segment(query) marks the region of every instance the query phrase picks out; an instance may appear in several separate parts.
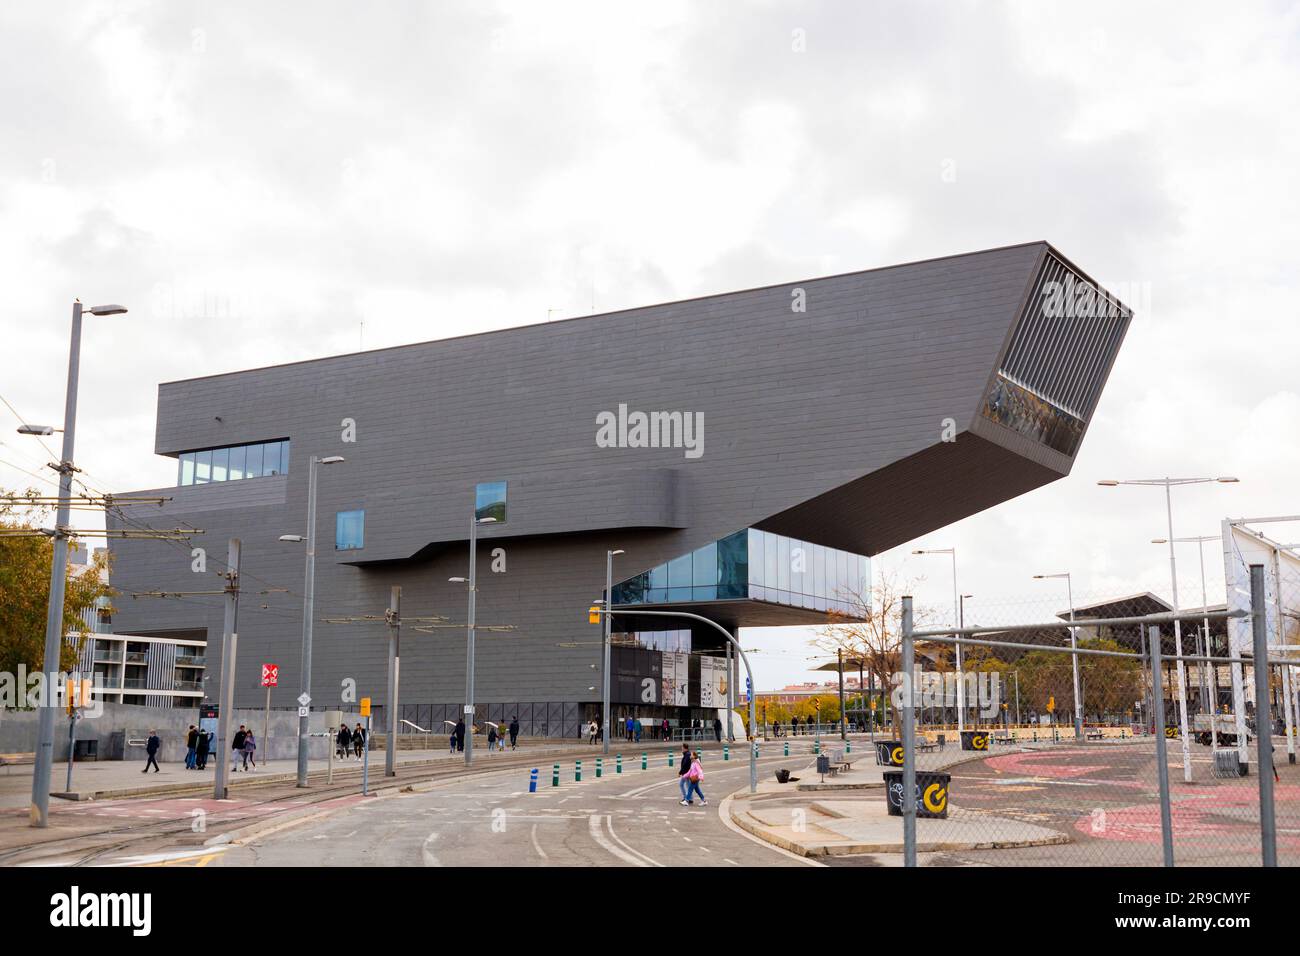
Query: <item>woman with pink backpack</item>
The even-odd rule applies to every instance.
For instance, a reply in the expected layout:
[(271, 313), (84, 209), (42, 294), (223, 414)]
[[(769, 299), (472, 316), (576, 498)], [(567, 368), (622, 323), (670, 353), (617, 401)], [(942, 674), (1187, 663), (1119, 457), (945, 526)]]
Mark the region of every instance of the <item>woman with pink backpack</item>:
[(703, 775), (699, 752), (695, 751), (692, 755), (691, 764), (685, 775), (687, 786), (685, 797), (680, 804), (684, 806), (692, 806), (693, 802), (691, 798), (693, 794), (698, 794), (701, 806), (707, 806), (707, 802), (700, 786)]

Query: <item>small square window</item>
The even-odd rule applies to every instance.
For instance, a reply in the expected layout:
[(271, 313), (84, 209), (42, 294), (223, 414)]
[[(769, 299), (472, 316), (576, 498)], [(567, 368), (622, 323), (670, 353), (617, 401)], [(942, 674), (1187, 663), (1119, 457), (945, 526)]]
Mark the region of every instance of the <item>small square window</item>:
[(476, 491), (475, 516), (480, 519), (487, 517), (495, 518), (497, 523), (504, 523), (506, 519), (507, 482), (503, 481), (477, 483)]
[(338, 512), (336, 516), (336, 550), (349, 550), (360, 549), (364, 547), (364, 510), (355, 510), (354, 511)]

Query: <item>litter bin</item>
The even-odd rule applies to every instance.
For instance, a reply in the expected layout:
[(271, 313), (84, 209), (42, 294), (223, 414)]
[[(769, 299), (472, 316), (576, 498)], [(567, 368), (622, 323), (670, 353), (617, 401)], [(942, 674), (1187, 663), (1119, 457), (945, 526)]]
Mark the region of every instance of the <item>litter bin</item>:
[(830, 773), (830, 759), (828, 754), (822, 754), (817, 757), (816, 765), (817, 773), (823, 776)]
[(961, 731), (961, 749), (964, 751), (987, 751), (989, 748), (989, 738), (987, 733), (983, 731)]
[[(947, 818), (950, 775), (945, 773), (916, 771), (916, 792), (914, 796), (918, 817), (943, 819)], [(899, 771), (885, 771), (884, 776), (888, 814), (892, 816), (903, 816), (903, 773)]]
[(877, 764), (883, 766), (903, 766), (903, 744), (898, 741), (878, 741), (875, 743)]
[(75, 741), (74, 753), (76, 761), (98, 761), (98, 739), (92, 738), (90, 739), (79, 739)]

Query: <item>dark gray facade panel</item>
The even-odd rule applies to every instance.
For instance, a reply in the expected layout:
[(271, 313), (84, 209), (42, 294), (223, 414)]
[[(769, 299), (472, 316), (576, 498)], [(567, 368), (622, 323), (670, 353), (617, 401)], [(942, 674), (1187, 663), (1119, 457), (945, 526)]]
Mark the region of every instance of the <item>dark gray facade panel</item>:
[[(160, 453), (289, 437), (293, 444), (289, 475), (164, 490), (176, 499), (166, 507), (125, 509), (132, 519), (163, 528), (183, 521), (205, 531), (191, 543), (208, 549), (208, 574), (191, 573), (189, 547), (154, 541), (114, 541), (113, 585), (125, 591), (214, 589), (230, 535), (244, 541), (237, 703), (259, 703), (255, 669), (264, 660), (282, 665), (273, 706), (289, 706), (298, 692), (303, 550), (276, 537), (304, 531), (309, 456), (343, 454), (348, 461), (319, 472), (317, 618), (382, 612), (392, 584), (403, 586), (403, 612), (464, 622), (465, 592), (446, 578), (465, 573), (467, 533), (477, 481), (508, 482), (508, 521), (480, 533), (479, 622), (517, 625), (518, 631), (479, 637), (477, 701), (572, 702), (598, 699), (599, 629), (586, 623), (585, 607), (603, 589), (605, 549), (618, 548), (617, 581), (749, 526), (778, 526), (804, 540), (869, 555), (1068, 473), (1070, 459), (993, 423), (973, 424), (1048, 246), (1034, 244), (473, 336), (160, 385), (156, 449)], [(382, 703), (385, 661), (383, 626), (317, 624), (314, 674), (317, 703), (330, 701), (346, 678)], [(465, 632), (406, 633), (402, 699), (412, 705), (457, 703), (464, 696)], [(688, 459), (683, 448), (598, 448), (596, 416), (622, 405), (631, 411), (703, 413), (703, 455)], [(209, 673), (216, 675), (222, 614), (219, 597), (159, 601), (119, 596), (118, 630), (207, 628)], [(364, 548), (334, 552), (335, 513), (365, 509)], [(507, 572), (491, 573), (491, 551), (505, 548)], [(948, 419), (961, 431), (956, 444), (939, 442)], [(356, 442), (341, 442), (344, 418), (356, 421)], [(791, 292), (806, 294), (807, 312), (791, 312)]]

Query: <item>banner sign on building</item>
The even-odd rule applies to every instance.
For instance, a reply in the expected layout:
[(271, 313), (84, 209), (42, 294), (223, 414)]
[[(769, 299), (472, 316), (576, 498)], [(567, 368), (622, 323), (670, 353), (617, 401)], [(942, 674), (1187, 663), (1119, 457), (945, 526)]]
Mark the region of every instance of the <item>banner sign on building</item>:
[(663, 652), (663, 704), (675, 706), (688, 706), (689, 672), (689, 654), (682, 652)]
[(700, 706), (706, 708), (725, 708), (727, 704), (727, 691), (729, 677), (725, 658), (721, 658), (702, 655), (700, 659)]

